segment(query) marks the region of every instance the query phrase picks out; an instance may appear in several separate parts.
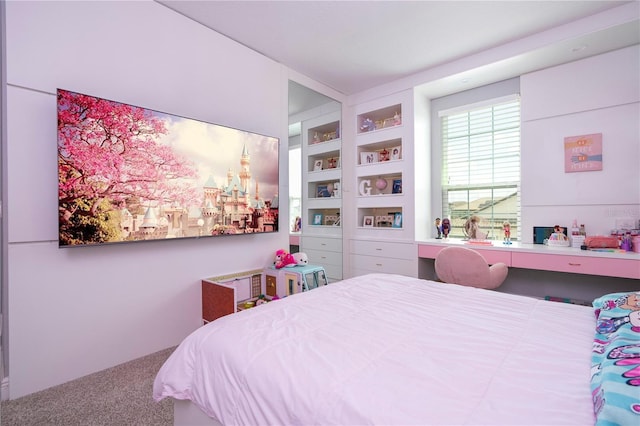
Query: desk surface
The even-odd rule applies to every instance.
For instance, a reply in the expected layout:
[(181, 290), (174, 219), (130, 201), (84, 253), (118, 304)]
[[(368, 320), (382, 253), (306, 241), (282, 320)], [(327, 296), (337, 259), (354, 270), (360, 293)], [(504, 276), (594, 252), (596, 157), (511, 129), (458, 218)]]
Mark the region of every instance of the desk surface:
[(489, 244), (475, 244), (463, 239), (434, 239), (420, 241), (416, 241), (418, 245), (440, 246), (444, 247), (453, 245), (462, 246), (478, 250), (494, 250), (510, 252), (563, 255), (593, 257), (619, 259), (627, 259), (640, 261), (640, 253), (620, 251), (606, 251), (582, 250), (578, 248), (550, 246), (538, 244), (515, 242), (509, 245), (501, 243), (503, 241), (493, 241), (489, 240)]

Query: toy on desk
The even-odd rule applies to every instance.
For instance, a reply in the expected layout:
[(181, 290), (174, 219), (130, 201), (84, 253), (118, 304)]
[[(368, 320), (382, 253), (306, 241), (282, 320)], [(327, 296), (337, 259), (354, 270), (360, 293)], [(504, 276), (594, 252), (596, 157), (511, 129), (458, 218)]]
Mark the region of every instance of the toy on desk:
[(441, 220), (440, 218), (436, 218), (435, 221), (435, 226), (437, 231), (437, 235), (436, 239), (441, 239), (442, 237)]
[(510, 236), (511, 235), (510, 224), (507, 220), (503, 224), (504, 239), (503, 244), (507, 244), (508, 245), (512, 244)]
[(302, 252), (297, 252), (299, 253), (295, 253), (292, 255), (295, 261), (295, 266), (303, 266), (308, 265), (308, 257), (306, 253)]
[(466, 235), (468, 239), (477, 240), (482, 240), (486, 239), (487, 234), (481, 231), (479, 225), (481, 220), (480, 216), (472, 215), (465, 223), (463, 227), (463, 231), (465, 235)]
[(279, 249), (276, 253), (275, 259), (274, 261), (274, 265), (276, 269), (280, 269), (284, 267), (292, 266), (296, 266), (296, 261), (290, 253), (283, 249)]
[(632, 251), (633, 245), (630, 232), (627, 232), (623, 238), (622, 239), (620, 245), (620, 249), (624, 250), (625, 251)]
[(451, 226), (450, 221), (448, 218), (444, 218), (442, 221), (442, 230), (443, 238), (447, 239), (450, 232)]
[(552, 246), (559, 246), (568, 247), (570, 244), (569, 240), (567, 236), (564, 232), (564, 228), (563, 228), (558, 225), (554, 225), (554, 232), (548, 237), (547, 245)]

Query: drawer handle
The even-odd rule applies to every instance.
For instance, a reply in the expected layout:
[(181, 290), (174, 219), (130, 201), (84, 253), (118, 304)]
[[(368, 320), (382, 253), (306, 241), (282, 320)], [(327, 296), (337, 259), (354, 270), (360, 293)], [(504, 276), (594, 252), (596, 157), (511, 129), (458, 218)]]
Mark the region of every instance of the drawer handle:
[(380, 266), (381, 268), (382, 264), (380, 263), (376, 263), (376, 266)]
[(326, 257), (325, 256), (321, 256), (322, 259), (326, 259)]
[(382, 251), (382, 248), (376, 248), (377, 251)]
[(579, 263), (575, 263), (569, 262), (568, 264), (571, 266), (581, 266), (581, 264)]
[(326, 243), (321, 243), (321, 246), (326, 246)]

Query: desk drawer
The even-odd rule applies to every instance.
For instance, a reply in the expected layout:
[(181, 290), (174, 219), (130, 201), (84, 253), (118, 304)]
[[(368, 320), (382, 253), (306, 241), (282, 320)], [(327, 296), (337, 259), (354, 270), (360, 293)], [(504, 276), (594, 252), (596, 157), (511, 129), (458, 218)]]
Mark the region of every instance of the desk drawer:
[(515, 252), (512, 255), (512, 267), (584, 274), (616, 277), (640, 279), (640, 261), (633, 259), (625, 259), (583, 256), (560, 255), (548, 254), (538, 254)]
[[(508, 266), (512, 266), (512, 255), (510, 251), (486, 249), (488, 248), (467, 245), (463, 246), (477, 251), (484, 257), (488, 264), (503, 263)], [(421, 244), (418, 248), (418, 256), (421, 258), (426, 258), (435, 259), (438, 253), (447, 246), (439, 245), (429, 245)]]
[(359, 240), (351, 240), (351, 253), (355, 255), (363, 255), (376, 256), (384, 258), (407, 259), (416, 259), (416, 246), (412, 243), (384, 242), (379, 241)]

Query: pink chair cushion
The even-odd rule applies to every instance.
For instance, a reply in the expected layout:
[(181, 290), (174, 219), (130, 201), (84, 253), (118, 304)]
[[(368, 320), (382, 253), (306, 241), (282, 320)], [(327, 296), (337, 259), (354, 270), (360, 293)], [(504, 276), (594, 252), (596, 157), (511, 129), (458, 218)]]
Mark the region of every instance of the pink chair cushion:
[(489, 289), (494, 289), (498, 287), (503, 283), (507, 276), (508, 268), (504, 263), (499, 263), (489, 266), (483, 256), (478, 252), (469, 248), (452, 246), (445, 248), (438, 253), (435, 260), (435, 271), (439, 279), (444, 282)]

